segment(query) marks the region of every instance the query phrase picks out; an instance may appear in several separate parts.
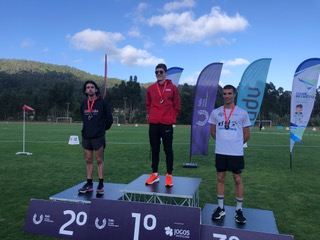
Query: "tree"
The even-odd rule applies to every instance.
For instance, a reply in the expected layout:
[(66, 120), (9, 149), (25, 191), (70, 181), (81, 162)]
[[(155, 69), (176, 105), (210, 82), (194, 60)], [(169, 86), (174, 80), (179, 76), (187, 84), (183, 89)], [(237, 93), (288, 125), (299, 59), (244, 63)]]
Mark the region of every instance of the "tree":
[(182, 124), (191, 124), (192, 120), (193, 107), (194, 95), (194, 87), (190, 86), (186, 83), (181, 87), (180, 88), (180, 95), (181, 109), (179, 114), (177, 118), (177, 123)]

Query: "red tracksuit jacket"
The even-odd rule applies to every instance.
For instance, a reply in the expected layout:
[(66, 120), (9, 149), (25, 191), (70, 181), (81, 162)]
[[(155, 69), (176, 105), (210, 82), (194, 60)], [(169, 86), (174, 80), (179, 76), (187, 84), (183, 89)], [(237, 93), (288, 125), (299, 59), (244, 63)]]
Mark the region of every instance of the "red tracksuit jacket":
[(157, 82), (151, 85), (147, 88), (146, 101), (146, 105), (148, 113), (148, 123), (159, 124), (163, 124), (170, 125), (176, 123), (176, 118), (180, 111), (180, 100), (179, 91), (177, 87), (173, 84), (171, 80), (166, 79), (162, 86)]

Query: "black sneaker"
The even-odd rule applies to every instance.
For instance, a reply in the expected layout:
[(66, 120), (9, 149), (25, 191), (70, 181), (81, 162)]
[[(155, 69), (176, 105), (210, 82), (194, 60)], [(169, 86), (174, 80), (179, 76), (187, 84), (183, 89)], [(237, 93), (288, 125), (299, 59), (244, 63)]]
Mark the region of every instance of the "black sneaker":
[(226, 212), (225, 214), (225, 209), (223, 208), (217, 207), (213, 214), (212, 215), (212, 220), (217, 220), (221, 219), (221, 217), (225, 216)]
[(93, 185), (91, 184), (85, 183), (82, 188), (81, 187), (78, 191), (79, 193), (83, 193), (92, 192), (93, 190)]
[(246, 223), (246, 219), (243, 215), (243, 213), (241, 209), (237, 210), (236, 211), (235, 218), (236, 222), (240, 224), (244, 224)]
[(98, 188), (97, 186), (97, 190), (96, 193), (97, 191), (97, 195), (103, 195), (104, 193), (104, 185), (99, 183)]

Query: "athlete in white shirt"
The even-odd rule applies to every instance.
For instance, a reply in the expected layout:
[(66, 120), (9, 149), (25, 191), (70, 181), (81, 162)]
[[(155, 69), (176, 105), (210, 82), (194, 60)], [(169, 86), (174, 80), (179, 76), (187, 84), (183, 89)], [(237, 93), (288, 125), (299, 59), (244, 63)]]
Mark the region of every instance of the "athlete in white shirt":
[(224, 216), (225, 216), (224, 200), (225, 180), (227, 171), (232, 171), (236, 189), (236, 198), (237, 202), (235, 219), (238, 223), (243, 224), (247, 221), (243, 215), (242, 206), (244, 190), (241, 173), (244, 168), (244, 154), (243, 145), (250, 139), (250, 128), (251, 124), (249, 116), (246, 111), (235, 105), (236, 89), (231, 85), (226, 85), (223, 89), (223, 93), (224, 105), (212, 111), (209, 119), (211, 136), (216, 140), (215, 147), (216, 160), (215, 165), (217, 172), (217, 187), (218, 207), (212, 215), (212, 220), (217, 220)]

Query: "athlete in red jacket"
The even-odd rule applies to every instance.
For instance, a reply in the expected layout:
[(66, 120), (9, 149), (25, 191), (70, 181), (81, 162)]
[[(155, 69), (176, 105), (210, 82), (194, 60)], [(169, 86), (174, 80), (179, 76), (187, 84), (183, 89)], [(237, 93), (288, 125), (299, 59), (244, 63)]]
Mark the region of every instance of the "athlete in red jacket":
[(146, 107), (148, 111), (149, 137), (152, 155), (152, 173), (146, 181), (146, 185), (152, 184), (159, 181), (158, 171), (160, 147), (161, 139), (163, 144), (166, 157), (166, 164), (167, 168), (166, 181), (165, 185), (169, 187), (173, 186), (172, 176), (173, 166), (173, 152), (172, 148), (173, 134), (173, 125), (176, 121), (176, 118), (180, 110), (180, 100), (178, 88), (173, 84), (171, 80), (166, 79), (167, 66), (161, 63), (156, 66), (155, 71), (157, 82), (151, 85), (147, 88), (146, 101)]

